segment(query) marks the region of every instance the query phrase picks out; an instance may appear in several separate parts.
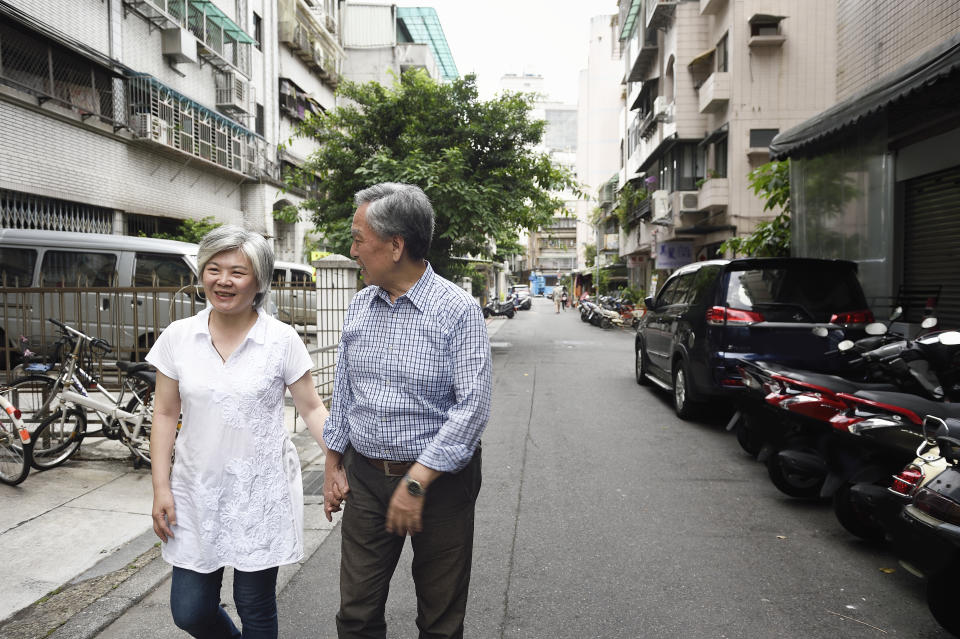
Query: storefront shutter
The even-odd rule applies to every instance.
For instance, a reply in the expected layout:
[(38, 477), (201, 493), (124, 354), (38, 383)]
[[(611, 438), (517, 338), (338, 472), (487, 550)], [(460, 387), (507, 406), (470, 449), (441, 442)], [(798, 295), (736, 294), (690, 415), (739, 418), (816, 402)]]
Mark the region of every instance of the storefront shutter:
[[(905, 201), (904, 266), (903, 289), (907, 291), (928, 290), (932, 287), (942, 286), (935, 314), (942, 328), (960, 329), (960, 281), (957, 276), (960, 266), (960, 165), (945, 170), (908, 180), (905, 185)], [(923, 313), (923, 308), (910, 308), (907, 320), (916, 321)]]

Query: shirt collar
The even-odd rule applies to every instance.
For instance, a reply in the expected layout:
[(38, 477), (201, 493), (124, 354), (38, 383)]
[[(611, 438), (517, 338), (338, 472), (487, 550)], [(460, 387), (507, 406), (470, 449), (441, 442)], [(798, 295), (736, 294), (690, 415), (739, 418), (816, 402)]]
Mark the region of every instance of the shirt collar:
[[(244, 339), (251, 339), (259, 344), (264, 344), (266, 340), (267, 321), (269, 316), (262, 307), (257, 309), (258, 318), (255, 324)], [(208, 306), (195, 315), (192, 319), (191, 331), (195, 335), (203, 335), (210, 336), (209, 325), (209, 316), (212, 309)]]
[[(401, 298), (407, 298), (415, 307), (422, 312), (426, 309), (429, 299), (428, 293), (433, 284), (434, 280), (436, 276), (429, 262), (426, 262), (426, 267), (424, 272), (413, 287), (397, 298), (397, 304)], [(381, 287), (377, 287), (377, 291), (371, 300), (380, 299), (391, 305), (389, 293)]]

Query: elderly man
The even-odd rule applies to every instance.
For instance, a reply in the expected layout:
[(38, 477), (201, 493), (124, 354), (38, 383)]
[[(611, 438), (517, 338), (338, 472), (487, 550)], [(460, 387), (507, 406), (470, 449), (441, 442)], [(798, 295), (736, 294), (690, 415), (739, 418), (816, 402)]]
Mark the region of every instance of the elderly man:
[(323, 434), (327, 449), (324, 492), (327, 519), (346, 501), (342, 523), (341, 606), (336, 618), (339, 638), (386, 637), (384, 613), (389, 584), (408, 534), (414, 551), (412, 570), (418, 602), (417, 622), (421, 637), (462, 637), (472, 558), (475, 502), (481, 485), (480, 437), (489, 416), (491, 397), (491, 365), (489, 339), (480, 307), (460, 288), (436, 274), (425, 259), (433, 234), (434, 212), (422, 189), (408, 184), (382, 183), (356, 193), (351, 254), (358, 262), (367, 287), (354, 296), (345, 319), (336, 368), (331, 413)]

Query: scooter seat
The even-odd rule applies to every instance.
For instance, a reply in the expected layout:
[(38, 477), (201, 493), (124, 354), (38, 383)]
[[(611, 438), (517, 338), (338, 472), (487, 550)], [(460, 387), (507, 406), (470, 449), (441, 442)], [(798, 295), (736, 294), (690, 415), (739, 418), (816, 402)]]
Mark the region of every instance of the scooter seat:
[(867, 400), (908, 409), (912, 411), (922, 418), (928, 415), (932, 415), (943, 418), (960, 418), (960, 403), (949, 403), (930, 400), (913, 394), (894, 392), (861, 391), (853, 394), (856, 396)]
[(770, 374), (779, 374), (797, 381), (829, 389), (834, 392), (852, 394), (862, 391), (898, 391), (899, 387), (894, 384), (857, 382), (839, 376), (808, 371), (777, 364), (773, 366), (763, 366)]

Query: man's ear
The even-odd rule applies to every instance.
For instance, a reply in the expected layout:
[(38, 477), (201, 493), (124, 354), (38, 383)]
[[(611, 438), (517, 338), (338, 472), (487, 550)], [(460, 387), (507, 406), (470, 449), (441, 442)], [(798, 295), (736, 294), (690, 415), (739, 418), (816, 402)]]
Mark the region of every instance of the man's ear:
[(394, 235), (391, 240), (391, 251), (394, 262), (399, 262), (402, 257), (405, 244), (405, 239), (399, 235)]

